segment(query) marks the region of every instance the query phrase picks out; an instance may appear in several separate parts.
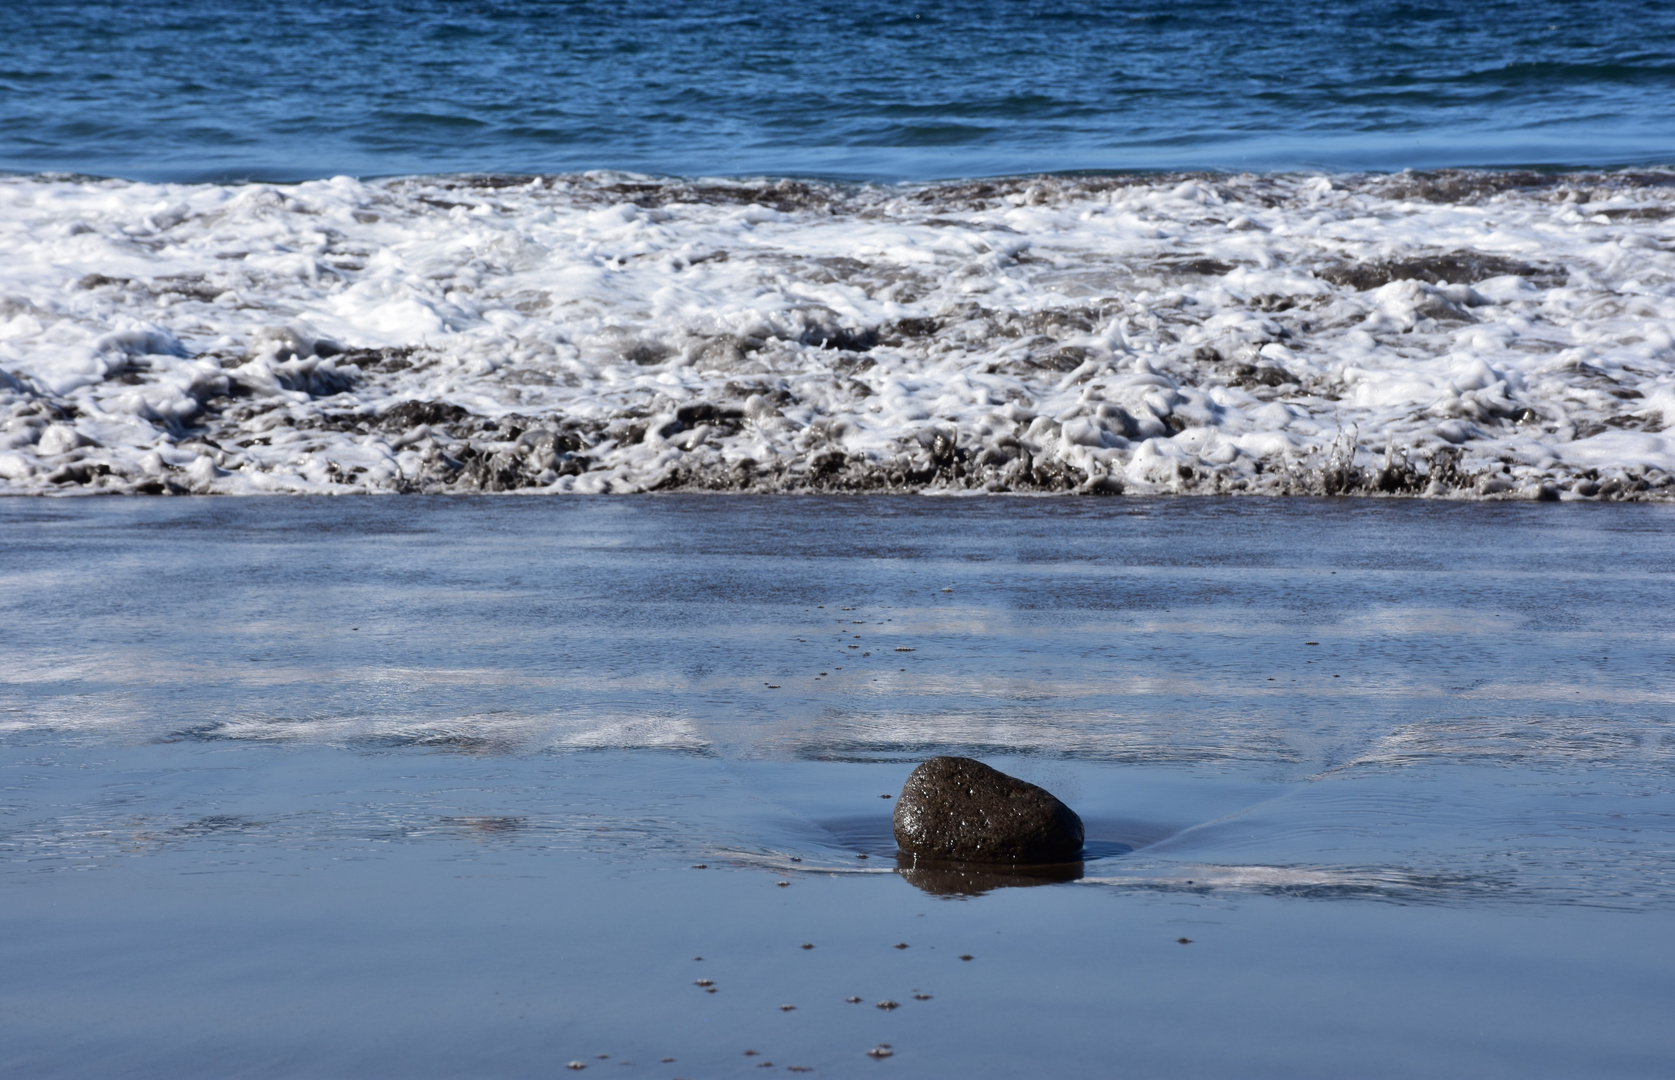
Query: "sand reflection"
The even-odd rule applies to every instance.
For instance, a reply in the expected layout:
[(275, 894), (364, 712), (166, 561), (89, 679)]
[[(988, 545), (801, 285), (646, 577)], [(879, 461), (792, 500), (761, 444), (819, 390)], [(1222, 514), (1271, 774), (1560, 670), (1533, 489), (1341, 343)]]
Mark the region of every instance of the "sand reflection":
[(929, 894), (941, 896), (977, 896), (1000, 888), (1037, 886), (1075, 881), (1083, 877), (1084, 865), (1081, 860), (1050, 864), (1004, 864), (925, 860), (899, 851), (896, 856), (897, 871), (908, 883)]

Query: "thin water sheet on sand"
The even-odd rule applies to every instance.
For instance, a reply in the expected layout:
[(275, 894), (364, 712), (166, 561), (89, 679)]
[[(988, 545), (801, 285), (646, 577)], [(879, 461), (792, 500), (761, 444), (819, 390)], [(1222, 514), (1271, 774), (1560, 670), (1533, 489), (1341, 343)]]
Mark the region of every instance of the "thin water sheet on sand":
[[(713, 499), (678, 496), (628, 500), (8, 500), (0, 507), (0, 1063), (27, 1076), (548, 1075), (570, 1061), (623, 1076), (819, 1074), (1255, 1076), (1665, 1076), (1675, 1053), (1663, 1016), (1675, 990), (1664, 958), (1675, 935), (1671, 522), (1667, 506), (1236, 500)], [(934, 753), (969, 753), (1058, 793), (1084, 817), (1090, 844), (1071, 874), (899, 873), (890, 831), (891, 799), (915, 763)]]

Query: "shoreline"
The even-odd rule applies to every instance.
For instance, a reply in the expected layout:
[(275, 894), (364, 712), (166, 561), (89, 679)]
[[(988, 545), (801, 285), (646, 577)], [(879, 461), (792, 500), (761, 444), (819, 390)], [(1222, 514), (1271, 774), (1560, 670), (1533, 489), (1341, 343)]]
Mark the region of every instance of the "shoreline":
[(758, 170), (733, 173), (683, 172), (611, 167), (548, 169), (497, 168), (477, 169), (420, 169), (396, 172), (315, 170), (286, 175), (268, 175), (257, 169), (232, 169), (216, 174), (107, 173), (53, 168), (0, 168), (0, 180), (35, 180), (43, 182), (108, 183), (162, 187), (244, 186), (259, 185), (292, 187), (344, 178), (367, 184), (406, 182), (456, 182), (472, 187), (522, 186), (532, 182), (589, 181), (638, 181), (667, 186), (712, 184), (755, 187), (789, 183), (858, 190), (934, 189), (953, 185), (1050, 181), (1134, 181), (1328, 178), (1372, 183), (1406, 176), (1420, 180), (1454, 177), (1528, 177), (1531, 185), (1568, 179), (1600, 181), (1660, 177), (1675, 181), (1675, 157), (1619, 162), (1510, 162), (1495, 164), (1446, 164), (1363, 167), (1300, 163), (1273, 167), (1186, 165), (1167, 167), (1104, 167), (1029, 169), (934, 176)]

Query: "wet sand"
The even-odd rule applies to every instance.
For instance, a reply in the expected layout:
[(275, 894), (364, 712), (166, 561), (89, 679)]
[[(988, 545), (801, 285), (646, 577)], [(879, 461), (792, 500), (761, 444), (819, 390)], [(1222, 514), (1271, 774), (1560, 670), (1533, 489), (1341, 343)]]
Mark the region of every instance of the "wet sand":
[[(618, 1076), (900, 1075), (1387, 1076), (1663, 1076), (1675, 1059), (1664, 1015), (1675, 996), (1672, 747), (1675, 512), (1659, 506), (1429, 504), (1420, 502), (665, 498), (611, 500), (9, 500), (0, 513), (0, 1071), (33, 1076), (547, 1076), (573, 1061)], [(970, 754), (1055, 792), (1084, 817), (1090, 843), (1075, 881), (900, 875), (889, 833), (891, 798), (915, 763), (934, 753)]]

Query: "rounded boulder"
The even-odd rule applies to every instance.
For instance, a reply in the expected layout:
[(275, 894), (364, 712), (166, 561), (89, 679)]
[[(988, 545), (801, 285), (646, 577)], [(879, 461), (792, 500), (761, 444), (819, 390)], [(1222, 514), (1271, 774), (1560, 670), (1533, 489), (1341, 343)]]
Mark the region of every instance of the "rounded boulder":
[(1065, 863), (1078, 858), (1084, 843), (1084, 824), (1072, 810), (1045, 789), (1001, 772), (971, 758), (941, 756), (920, 764), (908, 778), (896, 803), (893, 820), (895, 839), (903, 852), (923, 859), (996, 863)]

